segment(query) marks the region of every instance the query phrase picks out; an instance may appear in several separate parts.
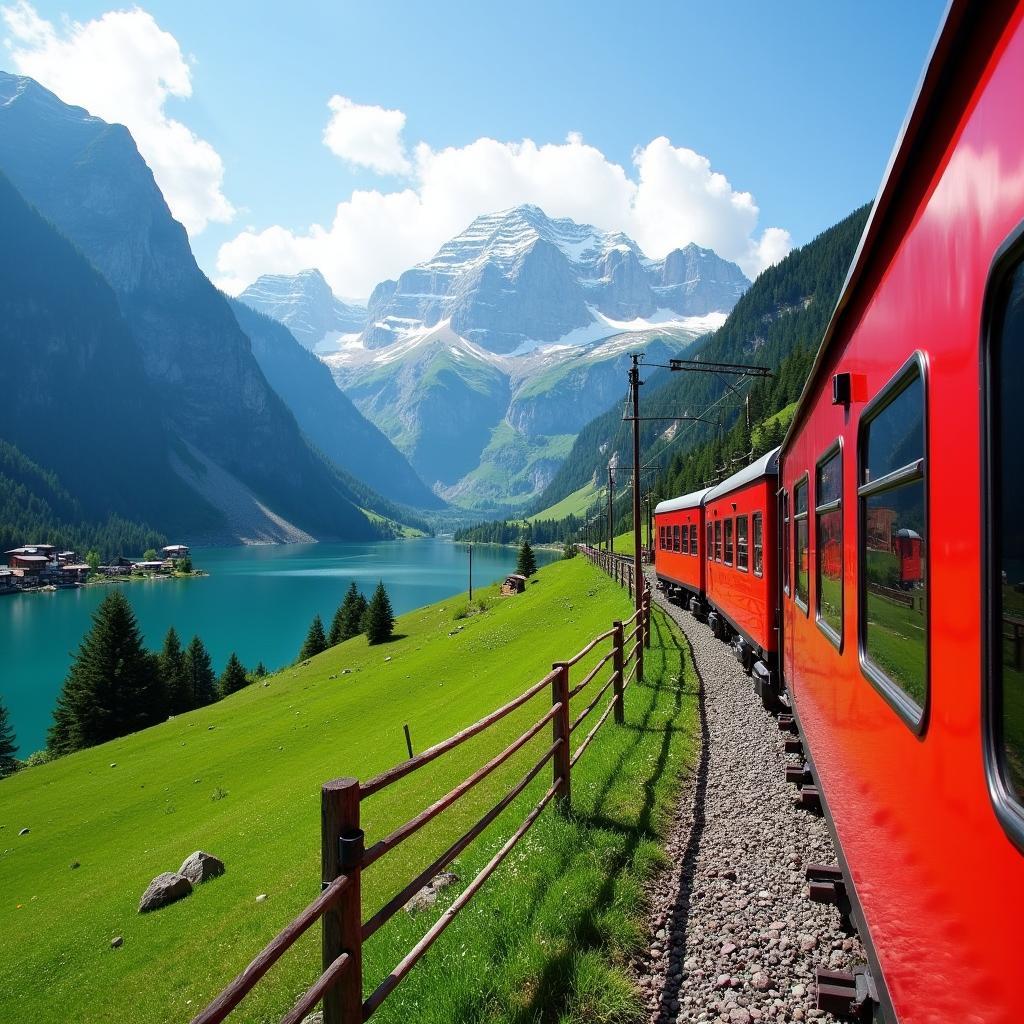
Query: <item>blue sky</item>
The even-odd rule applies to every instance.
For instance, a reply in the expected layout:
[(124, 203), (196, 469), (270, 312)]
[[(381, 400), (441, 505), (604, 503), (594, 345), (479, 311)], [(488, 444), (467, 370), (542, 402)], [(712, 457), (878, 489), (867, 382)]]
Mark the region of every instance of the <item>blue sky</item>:
[[(92, 23), (117, 7), (99, 2), (37, 2), (30, 6), (0, 2), (21, 16), (21, 28), (0, 22), (0, 66), (38, 76), (65, 99), (129, 124), (170, 199), (174, 155), (158, 135), (168, 121), (181, 122), (195, 141), (193, 202), (207, 205), (191, 224), (173, 199), (172, 208), (189, 226), (196, 257), (211, 276), (236, 287), (261, 270), (292, 270), (305, 260), (322, 262), (332, 284), (344, 294), (366, 293), (375, 273), (395, 272), (479, 203), (552, 196), (553, 213), (588, 214), (606, 228), (634, 226), (645, 249), (669, 246), (670, 230), (685, 236), (687, 217), (706, 222), (693, 239), (723, 247), (751, 273), (790, 244), (802, 244), (874, 194), (945, 6), (935, 0), (898, 3), (513, 3), (201, 3), (157, 0), (139, 5), (150, 19), (126, 20), (102, 39)], [(397, 134), (387, 143), (402, 169), (365, 154), (365, 138), (346, 136), (333, 153), (323, 140), (332, 95), (374, 110)], [(609, 167), (622, 167), (629, 187), (641, 174), (633, 153), (663, 136), (670, 141), (647, 165), (662, 183), (642, 202), (677, 204), (677, 220), (649, 211), (646, 222), (624, 212)], [(675, 166), (692, 150), (729, 181), (728, 211), (681, 194), (711, 181), (699, 168)], [(482, 153), (471, 148), (478, 138), (564, 147), (569, 133), (579, 133), (587, 149), (552, 150), (545, 161), (520, 152)], [(149, 90), (145, 76), (167, 59), (170, 76), (187, 75), (151, 102), (125, 106), (124, 94)], [(330, 229), (338, 205), (360, 190), (370, 196), (406, 192), (410, 203), (376, 200)], [(175, 42), (188, 70), (176, 69), (164, 35), (150, 48), (157, 26)], [(203, 180), (208, 150), (220, 158), (220, 181)], [(437, 183), (450, 167), (462, 182), (453, 198)], [(571, 177), (585, 197), (571, 197), (558, 176)], [(67, 56), (69, 46), (83, 57), (76, 79)], [(415, 147), (421, 141), (429, 148), (421, 165)], [(789, 234), (763, 238), (770, 226)], [(96, 81), (109, 73), (106, 96)]]

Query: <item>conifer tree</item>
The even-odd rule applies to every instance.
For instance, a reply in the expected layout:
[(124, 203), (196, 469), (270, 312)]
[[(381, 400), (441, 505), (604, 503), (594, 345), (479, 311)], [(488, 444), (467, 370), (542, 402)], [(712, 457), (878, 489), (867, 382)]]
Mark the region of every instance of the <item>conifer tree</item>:
[(358, 589), (356, 583), (352, 581), (341, 604), (335, 613), (328, 638), (328, 646), (334, 646), (359, 634), (362, 630), (362, 620), (367, 607), (367, 601), (365, 597)]
[(191, 640), (185, 654), (185, 667), (186, 689), (191, 708), (199, 708), (213, 703), (217, 700), (216, 679), (210, 656), (201, 639), (196, 635)]
[(18, 766), (17, 760), (14, 756), (18, 749), (14, 731), (10, 724), (7, 708), (0, 698), (0, 778), (14, 773)]
[(306, 637), (298, 656), (298, 661), (304, 661), (321, 653), (327, 649), (327, 639), (320, 615), (316, 614), (310, 626)]
[(220, 699), (243, 688), (250, 683), (245, 669), (234, 651), (232, 652), (218, 683), (218, 690)]
[(93, 625), (84, 637), (57, 701), (53, 723), (48, 734), (48, 746), (55, 754), (64, 754), (131, 733), (162, 720), (166, 712), (158, 659), (144, 649), (140, 632), (129, 602), (121, 591), (113, 591), (105, 597), (93, 615)]
[(369, 645), (384, 643), (392, 637), (394, 628), (394, 615), (390, 600), (382, 581), (379, 582), (368, 604), (363, 617), (363, 631), (367, 634)]
[(167, 631), (159, 657), (160, 672), (168, 713), (174, 715), (186, 712), (193, 707), (186, 672), (186, 659), (176, 629), (172, 626)]
[(260, 660), (254, 670), (254, 676), (258, 678), (264, 678), (268, 673), (268, 671), (262, 660)]
[(537, 567), (534, 554), (528, 538), (524, 539), (519, 551), (517, 562), (517, 573), (524, 576), (529, 577), (536, 573)]

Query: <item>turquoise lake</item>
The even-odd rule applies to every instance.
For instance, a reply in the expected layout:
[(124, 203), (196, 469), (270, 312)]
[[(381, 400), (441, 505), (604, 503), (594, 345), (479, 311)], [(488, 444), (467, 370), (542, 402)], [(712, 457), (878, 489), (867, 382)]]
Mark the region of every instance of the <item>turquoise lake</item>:
[[(175, 626), (184, 644), (197, 633), (208, 647), (218, 674), (233, 650), (250, 669), (260, 660), (272, 670), (295, 659), (314, 614), (319, 613), (327, 626), (350, 581), (354, 580), (366, 595), (383, 579), (397, 614), (466, 591), (469, 578), (466, 546), (433, 538), (368, 544), (317, 544), (194, 549), (194, 565), (209, 572), (209, 577), (185, 580), (140, 581), (123, 584), (149, 647), (158, 650), (168, 627)], [(73, 655), (90, 624), (92, 613), (108, 591), (105, 585), (70, 590), (0, 597), (0, 693), (9, 710), (22, 757), (44, 746), (53, 707)], [(473, 552), (473, 585), (491, 584), (515, 569), (515, 549), (477, 545)], [(557, 552), (537, 550), (537, 562), (542, 565), (560, 557)]]

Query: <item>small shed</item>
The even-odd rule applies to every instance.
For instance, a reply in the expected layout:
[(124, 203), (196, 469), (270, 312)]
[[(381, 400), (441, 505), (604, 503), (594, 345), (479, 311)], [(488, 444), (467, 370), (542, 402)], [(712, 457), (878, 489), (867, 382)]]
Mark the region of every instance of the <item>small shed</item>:
[(526, 576), (519, 574), (510, 574), (503, 583), (501, 589), (501, 596), (510, 596), (524, 592), (526, 584)]

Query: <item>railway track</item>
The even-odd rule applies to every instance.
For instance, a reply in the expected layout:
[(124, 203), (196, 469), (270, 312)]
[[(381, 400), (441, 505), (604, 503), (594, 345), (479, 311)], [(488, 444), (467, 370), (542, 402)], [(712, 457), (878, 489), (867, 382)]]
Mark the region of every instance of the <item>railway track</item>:
[(844, 927), (837, 909), (808, 900), (805, 870), (810, 863), (834, 863), (836, 854), (824, 819), (797, 807), (797, 789), (786, 782), (786, 768), (796, 762), (784, 750), (785, 736), (752, 693), (751, 683), (727, 646), (715, 638), (710, 628), (654, 590), (656, 600), (686, 633), (702, 685), (701, 713), (702, 753), (697, 771), (683, 793), (668, 848), (673, 867), (651, 885), (651, 944), (637, 964), (638, 982), (645, 994), (651, 1022), (722, 1022), (836, 1020), (831, 1014), (816, 1008), (815, 968), (850, 971), (865, 958), (857, 935)]

